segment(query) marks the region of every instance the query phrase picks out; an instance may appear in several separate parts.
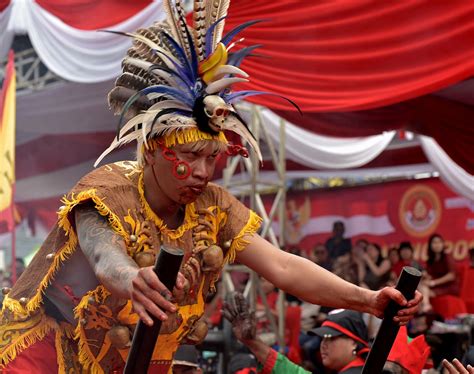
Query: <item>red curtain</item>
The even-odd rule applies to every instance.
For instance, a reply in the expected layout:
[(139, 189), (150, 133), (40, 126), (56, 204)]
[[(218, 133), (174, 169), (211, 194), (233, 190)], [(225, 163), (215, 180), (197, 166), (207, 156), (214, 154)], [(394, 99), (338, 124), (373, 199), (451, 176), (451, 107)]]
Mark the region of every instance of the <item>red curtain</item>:
[[(438, 90), (471, 76), (474, 72), (474, 2), (461, 0), (406, 0), (401, 2), (373, 1), (332, 1), (282, 0), (276, 1), (240, 0), (232, 2), (226, 27), (228, 29), (251, 19), (267, 19), (268, 21), (254, 26), (243, 33), (246, 39), (242, 44), (247, 45), (262, 43), (260, 51), (266, 57), (249, 59), (243, 65), (244, 70), (250, 74), (251, 82), (240, 87), (281, 93), (293, 99), (307, 112), (343, 112), (381, 107), (413, 98)], [(258, 96), (250, 101), (275, 109), (288, 109), (287, 103), (268, 96)]]
[(9, 4), (10, 2), (10, 0), (0, 0), (0, 12), (4, 10)]
[(150, 4), (153, 0), (135, 0), (131, 1), (125, 0), (35, 0), (41, 7), (54, 15), (70, 26), (76, 28), (84, 30), (93, 30), (111, 26), (124, 21), (143, 9)]

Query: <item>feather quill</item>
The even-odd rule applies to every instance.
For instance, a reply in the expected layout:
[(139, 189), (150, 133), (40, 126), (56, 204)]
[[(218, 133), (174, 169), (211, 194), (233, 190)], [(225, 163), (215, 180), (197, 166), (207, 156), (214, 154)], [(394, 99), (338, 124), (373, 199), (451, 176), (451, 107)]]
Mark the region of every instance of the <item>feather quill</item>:
[(206, 47), (205, 42), (206, 29), (205, 18), (205, 0), (194, 0), (194, 8), (193, 23), (194, 35), (196, 50), (198, 57), (199, 61), (201, 61), (205, 58), (204, 49)]
[[(230, 4), (230, 0), (207, 0), (206, 5), (206, 30), (219, 19), (227, 16), (227, 12)], [(220, 22), (215, 28), (213, 37), (212, 42), (212, 50), (214, 50), (217, 44), (221, 39), (224, 27), (224, 22)]]
[(179, 24), (175, 15), (174, 6), (172, 3), (172, 0), (163, 0), (163, 7), (167, 17), (166, 18), (172, 34), (173, 38), (178, 41), (180, 45), (185, 46), (184, 41), (182, 38), (182, 33), (181, 33)]

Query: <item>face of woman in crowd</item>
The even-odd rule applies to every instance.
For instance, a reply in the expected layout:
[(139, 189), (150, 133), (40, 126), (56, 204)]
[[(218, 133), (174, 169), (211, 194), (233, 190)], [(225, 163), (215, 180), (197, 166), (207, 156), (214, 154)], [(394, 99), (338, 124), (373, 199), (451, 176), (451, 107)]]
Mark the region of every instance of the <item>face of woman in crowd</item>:
[(432, 239), (431, 246), (432, 250), (436, 253), (440, 253), (443, 252), (444, 248), (444, 243), (441, 237), (435, 237)]
[(323, 364), (326, 368), (337, 371), (340, 370), (351, 362), (355, 359), (354, 351), (357, 346), (355, 341), (345, 336), (336, 336), (338, 337), (324, 338), (321, 344), (321, 356)]
[(398, 251), (395, 249), (393, 249), (389, 251), (388, 256), (389, 261), (393, 264), (397, 263), (400, 259), (400, 257)]
[(400, 256), (402, 260), (407, 261), (411, 260), (413, 256), (412, 250), (409, 248), (405, 247), (400, 250)]
[(377, 260), (379, 256), (379, 252), (377, 248), (372, 244), (369, 244), (367, 247), (366, 252), (371, 259), (375, 261), (376, 260)]

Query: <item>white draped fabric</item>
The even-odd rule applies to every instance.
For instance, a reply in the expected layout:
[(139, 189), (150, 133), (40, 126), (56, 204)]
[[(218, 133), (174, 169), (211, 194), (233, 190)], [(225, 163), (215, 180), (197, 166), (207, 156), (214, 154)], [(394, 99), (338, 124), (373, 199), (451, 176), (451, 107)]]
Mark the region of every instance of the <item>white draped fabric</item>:
[(15, 33), (15, 31), (10, 23), (12, 19), (11, 15), (13, 7), (11, 2), (4, 10), (0, 12), (0, 62), (6, 59), (9, 50)]
[[(11, 32), (4, 35), (10, 17), (12, 32), (27, 33), (36, 51), (41, 59), (50, 70), (62, 78), (75, 82), (88, 83), (105, 81), (117, 77), (121, 70), (121, 61), (131, 44), (131, 39), (115, 34), (93, 31), (81, 30), (71, 27), (55, 16), (45, 10), (32, 0), (14, 1), (0, 15), (0, 40), (2, 48), (0, 52), (0, 59), (6, 56), (4, 49), (8, 50), (11, 42)], [(161, 0), (157, 0), (130, 18), (118, 24), (110, 26), (109, 30), (132, 32), (141, 27), (149, 25), (164, 18)]]
[(451, 159), (432, 137), (420, 136), (419, 138), (423, 149), (429, 161), (439, 173), (441, 178), (452, 190), (469, 199), (474, 201), (474, 176), (469, 174), (455, 163)]
[[(380, 135), (358, 138), (337, 138), (319, 135), (286, 122), (286, 152), (287, 158), (306, 166), (319, 169), (344, 169), (360, 167), (368, 163), (377, 157), (380, 153), (384, 151), (395, 135), (395, 131), (387, 132)], [(279, 143), (279, 130), (281, 119), (278, 115), (268, 110), (262, 110), (262, 118), (267, 129), (270, 135), (275, 142)]]

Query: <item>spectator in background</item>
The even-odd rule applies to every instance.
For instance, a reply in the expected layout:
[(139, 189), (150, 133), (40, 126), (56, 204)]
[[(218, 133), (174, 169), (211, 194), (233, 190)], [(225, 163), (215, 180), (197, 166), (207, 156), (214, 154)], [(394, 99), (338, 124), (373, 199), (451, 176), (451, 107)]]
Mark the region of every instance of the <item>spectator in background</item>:
[(346, 254), (350, 252), (352, 247), (350, 239), (344, 237), (345, 227), (343, 221), (334, 222), (332, 231), (334, 235), (326, 241), (325, 245), (329, 253), (329, 257), (332, 259), (336, 259), (338, 257)]
[(381, 249), (379, 245), (375, 243), (369, 243), (364, 253), (363, 251), (360, 258), (359, 256), (357, 263), (359, 270), (359, 278), (362, 281), (361, 286), (374, 290), (378, 290), (386, 286), (390, 279), (391, 266), (390, 261), (382, 256)]
[(452, 295), (459, 295), (459, 281), (456, 275), (455, 263), (453, 259), (445, 254), (445, 247), (443, 238), (438, 234), (434, 234), (429, 238), (428, 247), (427, 276), (427, 285), (430, 290), (430, 297), (432, 297), (449, 294)]
[(350, 374), (361, 373), (365, 362), (365, 358), (368, 351), (368, 333), (367, 328), (360, 313), (349, 310), (336, 310), (329, 314), (327, 320), (323, 323), (321, 327), (315, 329), (310, 332), (323, 338), (321, 345), (321, 354), (323, 365), (327, 368), (336, 372)]
[(317, 243), (314, 247), (310, 254), (310, 260), (327, 270), (331, 270), (331, 264), (328, 251), (326, 247), (321, 243)]
[(387, 258), (390, 262), (392, 266), (392, 271), (395, 264), (396, 264), (400, 261), (400, 257), (398, 248), (394, 247), (393, 247), (388, 250)]
[(397, 264), (392, 267), (392, 272), (394, 273), (394, 277), (396, 280), (399, 276), (404, 266), (410, 266), (415, 268), (423, 272), (423, 268), (414, 258), (414, 251), (412, 246), (409, 241), (404, 241), (400, 243), (398, 251), (400, 259)]
[(338, 257), (333, 261), (332, 266), (332, 273), (349, 282), (358, 285), (360, 284), (360, 279), (358, 275), (358, 267), (351, 253), (346, 254)]
[(202, 371), (199, 366), (198, 359), (198, 352), (195, 346), (191, 345), (181, 345), (178, 349), (174, 357), (172, 365), (172, 374), (201, 374)]

